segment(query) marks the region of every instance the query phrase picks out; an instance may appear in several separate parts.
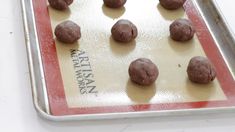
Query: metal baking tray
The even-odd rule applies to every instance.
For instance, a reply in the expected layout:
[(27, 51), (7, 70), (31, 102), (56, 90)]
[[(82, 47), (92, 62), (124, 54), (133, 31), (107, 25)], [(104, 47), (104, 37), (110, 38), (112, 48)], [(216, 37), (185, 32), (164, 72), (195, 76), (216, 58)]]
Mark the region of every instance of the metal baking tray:
[[(22, 0), (22, 6), (25, 34), (29, 65), (31, 78), (33, 102), (38, 113), (45, 118), (56, 121), (100, 119), (109, 119), (139, 117), (168, 116), (173, 115), (184, 115), (206, 113), (229, 112), (234, 112), (235, 108), (235, 80), (234, 82), (235, 64), (235, 45), (234, 37), (226, 22), (215, 1), (211, 0), (188, 0), (182, 9), (174, 11), (168, 11), (162, 8), (156, 0), (129, 0), (123, 9), (113, 10), (103, 6), (102, 1), (92, 0), (88, 1), (84, 0), (74, 1), (69, 10), (62, 12), (52, 9), (48, 4), (46, 0)], [(128, 80), (127, 69), (130, 61), (140, 57), (145, 57), (150, 58), (160, 66), (160, 76), (154, 85), (144, 89)], [(214, 64), (216, 68), (218, 76), (216, 80), (211, 84), (207, 85), (199, 85), (191, 83), (187, 78), (185, 72), (189, 59), (197, 55), (207, 56)], [(110, 28), (117, 20), (122, 18), (130, 19), (136, 24), (139, 29), (139, 35), (135, 42), (125, 45), (121, 45), (113, 41), (110, 35)], [(183, 17), (190, 19), (193, 23), (196, 29), (197, 34), (192, 41), (183, 44), (172, 41), (169, 37), (168, 28), (170, 23), (174, 20)], [(58, 42), (53, 35), (53, 30), (57, 24), (68, 19), (79, 23), (82, 28), (82, 38), (78, 43), (67, 45)], [(86, 74), (87, 80), (85, 88), (81, 86), (77, 72), (82, 70), (91, 72)], [(88, 70), (81, 66), (77, 69), (75, 62), (90, 64)]]

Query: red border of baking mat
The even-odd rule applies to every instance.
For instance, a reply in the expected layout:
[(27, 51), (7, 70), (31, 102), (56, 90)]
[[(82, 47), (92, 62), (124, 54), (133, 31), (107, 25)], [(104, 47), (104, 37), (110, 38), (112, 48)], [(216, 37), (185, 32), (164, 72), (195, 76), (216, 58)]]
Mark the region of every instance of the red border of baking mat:
[(47, 6), (47, 0), (33, 0), (33, 4), (35, 15), (36, 24), (38, 36), (41, 52), (45, 75), (47, 89), (48, 93), (50, 108), (52, 114), (58, 116), (62, 115), (83, 114), (113, 113), (122, 112), (150, 111), (174, 110), (181, 109), (211, 108), (218, 107), (235, 106), (235, 82), (232, 77), (222, 57), (205, 23), (200, 15), (198, 10), (194, 6), (193, 2), (190, 0), (185, 4), (185, 9), (186, 13), (190, 19), (193, 23), (197, 30), (197, 35), (206, 54), (214, 64), (217, 70), (218, 75), (217, 79), (218, 79), (223, 90), (228, 100), (224, 101), (209, 101), (201, 102), (179, 103), (153, 104), (145, 105), (121, 106), (94, 107), (88, 108), (69, 108), (66, 101), (63, 83), (61, 75), (60, 70), (59, 64), (56, 52), (55, 42), (53, 38), (53, 34), (51, 26), (50, 19)]

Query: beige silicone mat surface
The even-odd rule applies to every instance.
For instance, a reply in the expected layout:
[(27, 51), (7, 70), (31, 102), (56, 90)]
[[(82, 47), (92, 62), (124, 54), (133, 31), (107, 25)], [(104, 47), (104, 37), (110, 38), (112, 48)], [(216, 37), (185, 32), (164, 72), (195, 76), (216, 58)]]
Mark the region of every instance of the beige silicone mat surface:
[[(200, 85), (192, 83), (188, 80), (186, 71), (189, 60), (195, 56), (206, 56), (196, 36), (191, 41), (184, 43), (180, 43), (173, 41), (169, 38), (169, 26), (172, 21), (178, 18), (186, 18), (183, 8), (172, 12), (164, 9), (158, 4), (158, 0), (128, 0), (124, 8), (118, 9), (111, 9), (104, 6), (102, 0), (75, 0), (70, 9), (64, 12), (55, 10), (49, 7), (51, 22), (53, 32), (56, 25), (66, 20), (71, 20), (80, 25), (81, 29), (82, 37), (77, 43), (71, 44), (63, 44), (56, 40), (56, 45), (65, 92), (67, 102), (70, 108), (81, 107), (112, 106), (140, 104), (170, 103), (179, 102), (193, 102), (204, 101), (225, 100), (226, 98), (217, 80), (210, 84), (206, 85)], [(155, 84), (147, 87), (142, 87), (134, 84), (129, 80), (128, 69), (130, 63), (134, 60), (141, 57), (150, 58), (159, 68), (159, 76)], [(120, 19), (128, 19), (134, 23), (138, 28), (139, 34), (135, 41), (125, 44), (115, 42), (111, 37), (111, 28), (115, 22)]]

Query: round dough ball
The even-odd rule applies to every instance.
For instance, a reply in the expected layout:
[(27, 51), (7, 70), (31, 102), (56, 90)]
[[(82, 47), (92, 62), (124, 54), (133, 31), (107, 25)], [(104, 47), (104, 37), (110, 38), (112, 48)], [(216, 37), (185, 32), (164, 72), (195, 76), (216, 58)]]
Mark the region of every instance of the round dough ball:
[(216, 76), (216, 72), (215, 68), (211, 62), (206, 58), (204, 57), (198, 56), (193, 58), (192, 58), (189, 63), (187, 70), (187, 72), (189, 79), (193, 82), (201, 84), (205, 84), (209, 83), (214, 80)]
[(64, 10), (68, 8), (71, 3), (72, 5), (73, 1), (74, 0), (48, 0), (49, 3), (52, 8), (59, 10)]
[(137, 27), (131, 22), (129, 20), (125, 20), (124, 19), (117, 21), (112, 28), (111, 31), (113, 39), (119, 42), (121, 42), (125, 43), (129, 42), (133, 40), (137, 37), (138, 33)]
[(77, 41), (77, 40), (81, 38), (81, 35), (80, 26), (79, 26), (75, 23), (71, 21), (68, 20), (68, 21), (63, 22), (56, 26), (55, 31), (55, 35), (59, 41), (66, 43), (73, 43)]
[(185, 19), (178, 19), (174, 21), (170, 26), (170, 36), (173, 40), (177, 41), (181, 41), (182, 42), (187, 41), (192, 39), (195, 33), (195, 30), (192, 24), (189, 20)]
[(104, 4), (108, 7), (113, 8), (119, 8), (123, 6), (125, 5), (123, 4), (125, 4), (127, 0), (103, 0)]
[(161, 5), (166, 9), (171, 10), (175, 10), (182, 7), (184, 4), (186, 0), (159, 0)]
[(144, 86), (153, 84), (156, 80), (159, 74), (159, 72), (157, 66), (150, 60), (145, 58), (141, 58), (132, 62), (129, 67), (129, 74), (131, 81), (132, 81), (140, 85), (142, 85)]

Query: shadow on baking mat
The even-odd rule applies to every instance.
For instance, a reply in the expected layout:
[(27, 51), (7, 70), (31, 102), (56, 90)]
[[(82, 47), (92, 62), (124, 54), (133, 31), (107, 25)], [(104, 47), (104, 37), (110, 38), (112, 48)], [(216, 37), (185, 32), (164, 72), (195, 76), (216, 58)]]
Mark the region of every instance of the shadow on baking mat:
[(58, 50), (62, 51), (60, 53), (61, 55), (65, 55), (69, 53), (66, 52), (69, 51), (72, 49), (79, 49), (79, 41), (74, 42), (76, 43), (67, 44), (63, 43), (56, 39), (55, 38), (55, 43), (57, 46), (56, 45), (57, 49)]
[(147, 86), (141, 86), (134, 83), (129, 79), (126, 85), (126, 92), (128, 96), (134, 103), (143, 104), (148, 104), (155, 95), (156, 93), (156, 84), (154, 83), (153, 85)]
[(71, 14), (71, 12), (70, 8), (67, 9), (63, 11), (61, 11), (51, 8), (53, 7), (48, 6), (48, 10), (50, 10), (50, 13), (49, 11), (51, 19), (57, 21), (63, 21), (69, 18)]
[(136, 41), (134, 40), (128, 43), (120, 43), (115, 41), (112, 37), (112, 35), (109, 40), (110, 48), (114, 54), (115, 54), (119, 56), (124, 56), (128, 54), (134, 50), (136, 46)]
[(116, 9), (109, 8), (107, 7), (103, 4), (102, 6), (102, 10), (105, 16), (109, 17), (113, 19), (116, 19), (120, 17), (124, 14), (126, 10), (125, 7), (123, 7)]
[(197, 44), (193, 42), (196, 40), (193, 39), (186, 42), (178, 42), (171, 39), (171, 37), (168, 37), (168, 43), (169, 45), (172, 49), (173, 50), (178, 53), (181, 54), (185, 54), (190, 53), (195, 50), (195, 44)]
[(189, 95), (193, 98), (197, 100), (209, 100), (212, 95), (215, 94), (216, 94), (216, 90), (213, 90), (216, 88), (214, 88), (215, 86), (213, 82), (212, 82), (208, 84), (199, 84), (191, 82), (188, 78), (186, 81), (186, 86), (188, 95)]
[(165, 9), (159, 4), (158, 3), (157, 8), (158, 10), (161, 15), (165, 20), (169, 20), (172, 21), (177, 19), (183, 17), (185, 12), (184, 12), (183, 8), (178, 9), (173, 11)]

